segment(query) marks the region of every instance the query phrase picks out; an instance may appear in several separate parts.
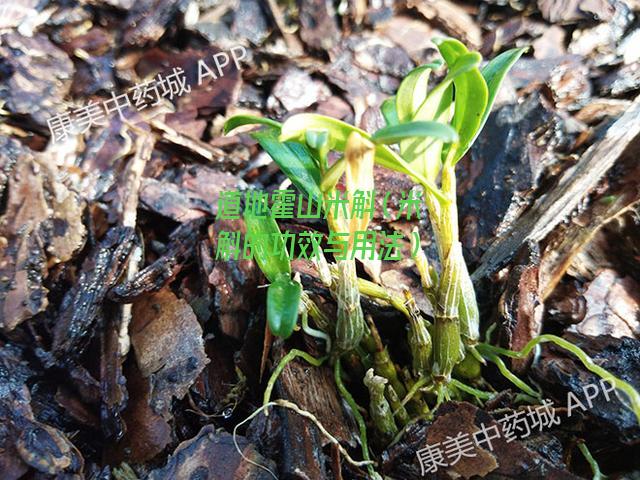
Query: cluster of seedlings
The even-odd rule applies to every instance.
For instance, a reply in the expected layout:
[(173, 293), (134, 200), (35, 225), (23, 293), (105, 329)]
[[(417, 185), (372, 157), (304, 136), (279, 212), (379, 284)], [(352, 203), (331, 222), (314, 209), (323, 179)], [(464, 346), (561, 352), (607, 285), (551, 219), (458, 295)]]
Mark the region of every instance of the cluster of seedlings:
[[(482, 364), (495, 363), (501, 374), (521, 391), (520, 400), (534, 404), (541, 400), (541, 393), (510, 372), (502, 357), (525, 358), (542, 342), (551, 342), (573, 353), (589, 371), (612, 383), (627, 398), (640, 423), (640, 395), (628, 384), (595, 364), (584, 351), (561, 337), (546, 334), (536, 337), (518, 353), (491, 344), (489, 327), (483, 343), (480, 339), (480, 318), (474, 288), (464, 260), (458, 232), (455, 167), (481, 132), (505, 75), (526, 49), (508, 50), (481, 67), (482, 57), (454, 39), (435, 40), (443, 60), (415, 68), (402, 82), (395, 96), (382, 103), (381, 110), (387, 125), (371, 135), (361, 129), (332, 118), (315, 114), (297, 114), (282, 123), (251, 116), (235, 116), (226, 121), (225, 132), (250, 123), (264, 126), (252, 135), (300, 191), (321, 202), (335, 194), (336, 185), (343, 178), (348, 201), (353, 202), (353, 192), (374, 190), (373, 164), (408, 175), (422, 191), (442, 268), (436, 269), (421, 248), (415, 248), (414, 262), (426, 297), (432, 305), (433, 320), (425, 319), (408, 290), (402, 297), (375, 282), (357, 277), (355, 260), (350, 253), (354, 232), (366, 230), (371, 218), (343, 218), (325, 210), (329, 232), (348, 232), (347, 259), (329, 263), (321, 253), (315, 264), (322, 283), (329, 289), (337, 307), (337, 318), (328, 318), (304, 290), (286, 258), (255, 258), (270, 283), (267, 295), (267, 321), (273, 335), (287, 339), (295, 329), (300, 316), (303, 331), (326, 342), (326, 355), (319, 359), (294, 348), (277, 364), (264, 395), (264, 406), (279, 405), (297, 408), (287, 402), (272, 402), (270, 398), (274, 383), (288, 361), (300, 356), (316, 367), (328, 361), (333, 366), (337, 388), (350, 407), (359, 426), (363, 461), (353, 461), (345, 452), (345, 457), (357, 465), (368, 467), (370, 478), (379, 478), (369, 452), (368, 432), (376, 445), (384, 447), (398, 437), (406, 425), (418, 418), (429, 417), (440, 404), (451, 399), (465, 399), (481, 404), (495, 396), (495, 391), (482, 376)], [(363, 313), (360, 300), (362, 295), (387, 303), (401, 312), (408, 321), (407, 345), (412, 358), (410, 366), (399, 368), (380, 338), (374, 320)], [(359, 408), (342, 381), (341, 360), (356, 357), (366, 372), (362, 380), (369, 391), (370, 432)], [(247, 233), (279, 233), (278, 225), (269, 214), (259, 216), (245, 212)], [(429, 89), (429, 74), (446, 66), (447, 74), (438, 84)]]

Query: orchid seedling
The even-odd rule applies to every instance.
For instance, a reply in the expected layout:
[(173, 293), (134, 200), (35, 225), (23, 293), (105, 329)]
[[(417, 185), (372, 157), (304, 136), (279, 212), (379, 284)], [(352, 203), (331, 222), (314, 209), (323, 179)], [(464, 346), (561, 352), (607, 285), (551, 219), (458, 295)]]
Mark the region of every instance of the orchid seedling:
[[(329, 332), (333, 337), (332, 357), (339, 390), (351, 406), (361, 431), (364, 458), (368, 460), (364, 425), (354, 401), (346, 391), (340, 377), (340, 359), (348, 352), (359, 354), (363, 364), (372, 363), (364, 356), (373, 355), (378, 364), (365, 380), (373, 402), (369, 409), (382, 437), (388, 438), (396, 429), (405, 425), (408, 410), (414, 416), (430, 410), (426, 402), (435, 400), (436, 407), (450, 398), (471, 398), (480, 403), (493, 397), (494, 393), (480, 390), (463, 382), (481, 383), (481, 365), (489, 361), (497, 365), (500, 372), (532, 401), (540, 398), (540, 394), (511, 372), (500, 357), (525, 358), (539, 343), (551, 342), (575, 354), (590, 371), (612, 382), (627, 397), (640, 422), (640, 395), (628, 384), (595, 365), (585, 352), (560, 337), (543, 335), (531, 341), (522, 352), (513, 352), (480, 341), (480, 317), (473, 285), (464, 259), (459, 234), (456, 189), (456, 166), (476, 140), (486, 122), (504, 77), (526, 49), (519, 48), (506, 51), (481, 67), (482, 57), (454, 39), (436, 39), (435, 43), (444, 60), (417, 67), (404, 78), (395, 96), (386, 100), (380, 108), (387, 125), (372, 134), (342, 121), (318, 114), (304, 113), (291, 116), (283, 123), (254, 116), (234, 116), (225, 123), (225, 134), (241, 125), (258, 124), (264, 128), (251, 134), (298, 189), (312, 199), (325, 202), (343, 177), (348, 195), (356, 189), (373, 189), (373, 164), (407, 175), (422, 189), (438, 253), (439, 271), (430, 262), (414, 238), (414, 259), (425, 295), (434, 312), (432, 325), (424, 320), (410, 295), (400, 298), (378, 283), (356, 277), (355, 263), (349, 260), (336, 262), (323, 277), (330, 286), (338, 307), (337, 317)], [(410, 327), (408, 340), (412, 371), (402, 376), (378, 337), (373, 320), (367, 327), (360, 305), (360, 294), (387, 303), (405, 315)], [(350, 233), (367, 228), (369, 217), (357, 222), (335, 217), (324, 211), (330, 231)], [(446, 66), (447, 70), (441, 81), (431, 87), (430, 76)], [(283, 277), (290, 281), (290, 269), (282, 268)]]

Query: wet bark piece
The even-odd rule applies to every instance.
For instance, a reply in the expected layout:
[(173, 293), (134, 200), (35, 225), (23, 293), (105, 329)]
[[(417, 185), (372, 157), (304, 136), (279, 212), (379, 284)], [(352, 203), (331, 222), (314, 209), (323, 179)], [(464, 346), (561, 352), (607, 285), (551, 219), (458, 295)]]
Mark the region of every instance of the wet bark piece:
[(576, 54), (567, 54), (543, 59), (529, 58), (526, 57), (519, 60), (510, 71), (508, 78), (516, 89), (526, 88), (536, 84), (550, 84), (552, 78), (555, 71), (562, 68), (569, 69), (574, 68), (579, 70), (583, 67), (584, 57)]
[(234, 15), (234, 19), (232, 27), (232, 32), (239, 38), (248, 40), (255, 45), (262, 45), (265, 40), (270, 34), (270, 26), (263, 9), (268, 7), (264, 1), (254, 0), (238, 0)]
[[(94, 26), (88, 32), (72, 38), (68, 43), (61, 44), (69, 56), (77, 59), (75, 64), (76, 68), (71, 89), (72, 96), (79, 97), (93, 95), (102, 90), (106, 92), (116, 89), (114, 73), (115, 56), (114, 52), (116, 31)], [(77, 56), (81, 56), (81, 60)]]
[[(3, 135), (0, 138), (0, 200), (3, 206), (6, 205), (5, 195), (8, 187), (9, 180), (18, 160), (20, 155), (24, 155), (24, 147), (17, 141)], [(5, 214), (7, 207), (3, 207), (0, 213)]]
[(199, 200), (189, 197), (188, 193), (175, 184), (150, 178), (143, 178), (140, 193), (140, 206), (150, 211), (156, 212), (177, 222), (190, 222), (203, 217), (210, 211), (211, 205)]
[(295, 403), (301, 408), (314, 414), (335, 437), (342, 442), (351, 443), (352, 435), (346, 423), (347, 421), (343, 413), (340, 399), (337, 392), (330, 369), (323, 367), (316, 368), (300, 360), (287, 363), (286, 367), (281, 374), (278, 381), (278, 391), (283, 397)]
[(548, 83), (553, 95), (555, 104), (558, 109), (576, 110), (586, 104), (592, 95), (591, 84), (589, 80), (589, 69), (582, 61), (576, 65), (571, 62), (564, 62), (553, 69)]
[(179, 226), (171, 235), (163, 255), (151, 264), (143, 269), (131, 280), (116, 286), (109, 291), (109, 298), (114, 301), (122, 303), (131, 303), (147, 293), (158, 291), (171, 282), (187, 263), (191, 261), (195, 252), (196, 244), (200, 234), (199, 230), (204, 223), (204, 219), (198, 219)]
[[(500, 327), (501, 344), (514, 351), (519, 351), (532, 339), (541, 334), (544, 306), (540, 300), (538, 276), (540, 259), (537, 244), (524, 245), (521, 250), (516, 261), (509, 274), (505, 291), (500, 300), (500, 311), (503, 321)], [(528, 363), (528, 359), (517, 360), (513, 359), (512, 363), (514, 370), (519, 373), (525, 369)]]
[(167, 446), (171, 439), (171, 429), (167, 421), (159, 414), (154, 411), (151, 405), (152, 384), (149, 378), (144, 378), (133, 361), (126, 370), (127, 385), (130, 397), (126, 409), (123, 413), (123, 417), (127, 430), (125, 435), (121, 441), (114, 445), (111, 453), (112, 463), (129, 462), (140, 463), (148, 461), (154, 458)]
[(0, 471), (10, 480), (18, 479), (28, 471), (28, 467), (18, 454), (15, 444), (17, 426), (15, 420), (24, 417), (28, 419), (33, 419), (33, 414), (29, 405), (30, 395), (25, 383), (34, 374), (21, 357), (21, 350), (17, 347), (8, 345), (0, 348)]
[(606, 225), (623, 216), (627, 212), (631, 212), (640, 202), (640, 191), (637, 180), (640, 176), (640, 166), (637, 161), (640, 150), (640, 140), (634, 140), (627, 148), (613, 170), (607, 176), (606, 183), (607, 189), (603, 188), (591, 195), (589, 203), (569, 222), (561, 224), (548, 236), (542, 257), (540, 274), (541, 282), (541, 291), (543, 299), (549, 297), (570, 267), (580, 261), (578, 257), (593, 241)]
[[(401, 440), (383, 453), (383, 472), (407, 480), (417, 480), (423, 478), (416, 452), (426, 446), (444, 442), (461, 433), (473, 434), (479, 430), (482, 423), (489, 428), (499, 423), (485, 411), (465, 402), (448, 402), (437, 410), (434, 420), (429, 423), (422, 421), (409, 426)], [(567, 471), (565, 465), (531, 450), (519, 441), (508, 442), (502, 437), (492, 441), (493, 451), (485, 445), (474, 449), (476, 455), (472, 457), (462, 457), (458, 463), (448, 469), (441, 467), (437, 478), (475, 478), (476, 476), (492, 478), (535, 478), (577, 480), (578, 478)]]
[(166, 288), (156, 293), (145, 297), (135, 302), (132, 310), (131, 340), (141, 374), (150, 380), (151, 385), (150, 404), (155, 412), (167, 416), (172, 397), (182, 399), (208, 361), (205, 356), (202, 330), (193, 311), (186, 301), (176, 297), (169, 289)]
[(429, 55), (428, 50), (437, 48), (431, 39), (437, 33), (426, 22), (408, 17), (410, 16), (396, 15), (388, 21), (378, 26), (377, 30), (404, 49), (415, 63), (417, 65), (428, 63)]
[(235, 350), (228, 340), (221, 336), (207, 340), (205, 348), (207, 357), (210, 361), (205, 368), (201, 377), (194, 387), (202, 399), (201, 404), (206, 411), (212, 410), (214, 415), (222, 415), (226, 418), (231, 415), (242, 399), (245, 392), (241, 385), (242, 381), (238, 376), (234, 359)]
[[(536, 379), (560, 405), (566, 405), (569, 391), (586, 407), (582, 410), (573, 399), (573, 415), (585, 415), (588, 422), (586, 430), (591, 438), (601, 441), (610, 448), (620, 445), (634, 445), (640, 441), (640, 426), (635, 415), (631, 409), (624, 405), (615, 393), (603, 394), (599, 376), (589, 373), (572, 354), (553, 346), (543, 348), (542, 358), (534, 365), (533, 372)], [(631, 384), (636, 390), (640, 389), (640, 340), (625, 337), (620, 339), (604, 335), (593, 338), (573, 333), (565, 335), (565, 338), (583, 349), (598, 365)], [(598, 385), (600, 394), (593, 398), (590, 406), (585, 396), (584, 387), (591, 384)]]
[(555, 148), (566, 140), (561, 121), (555, 114), (548, 103), (537, 94), (533, 94), (517, 105), (505, 105), (490, 116), (485, 129), (460, 167), (460, 188), (462, 192), (459, 213), (462, 240), (471, 261), (476, 261), (494, 240), (496, 236), (507, 230), (530, 201), (542, 172), (544, 164), (555, 161)]
[[(209, 284), (215, 288), (214, 305), (221, 331), (225, 334), (237, 339), (241, 339), (247, 326), (249, 317), (264, 294), (258, 290), (259, 281), (266, 283), (255, 262), (248, 259), (233, 259), (227, 260), (218, 259), (208, 277)], [(209, 232), (215, 259), (218, 254), (218, 241), (220, 232), (240, 232), (244, 240), (245, 231), (244, 222), (240, 220), (219, 220), (211, 227)]]
[(482, 257), (480, 266), (472, 275), (474, 279), (480, 279), (492, 273), (511, 257), (520, 245), (527, 240), (540, 241), (577, 207), (584, 197), (595, 187), (602, 177), (618, 160), (624, 151), (640, 132), (640, 97), (637, 97), (625, 114), (608, 129), (603, 139), (588, 149), (581, 157), (577, 164), (564, 173), (555, 187), (540, 199), (523, 215), (508, 228), (501, 237), (496, 240)]
[[(235, 448), (232, 435), (224, 432), (217, 433), (214, 425), (207, 425), (201, 429), (197, 436), (190, 440), (181, 443), (164, 467), (151, 471), (148, 480), (198, 479), (234, 480), (238, 479), (257, 480), (269, 480), (273, 478), (268, 472), (242, 458)], [(252, 461), (260, 464), (275, 472), (276, 468), (273, 462), (264, 458), (242, 437), (237, 437), (237, 441), (243, 454)]]
[(312, 50), (323, 51), (329, 50), (336, 46), (340, 40), (340, 32), (337, 25), (335, 9), (331, 0), (298, 0), (300, 29), (300, 35), (303, 42)]
[(32, 152), (12, 140), (6, 140), (0, 156), (0, 163), (5, 176), (4, 214), (0, 219), (0, 314), (0, 327), (10, 331), (23, 321), (44, 310), (47, 305), (47, 290), (43, 285), (43, 280), (47, 273), (47, 261), (51, 265), (69, 260), (84, 243), (86, 230), (82, 222), (83, 204), (78, 195), (62, 183), (55, 167), (37, 160)]
[(631, 102), (627, 100), (621, 100), (602, 98), (593, 98), (588, 104), (583, 107), (580, 111), (576, 113), (575, 118), (579, 121), (589, 125), (593, 125), (609, 118), (616, 119), (625, 112), (629, 107)]
[[(298, 360), (288, 363), (279, 378), (277, 390), (278, 396), (290, 400), (304, 410), (311, 412), (335, 438), (345, 443), (352, 443), (352, 435), (347, 424), (330, 370), (325, 367), (316, 368)], [(327, 474), (322, 447), (327, 442), (314, 425), (294, 412), (271, 409), (272, 414), (280, 416), (282, 430), (280, 450), (282, 455), (282, 475), (300, 478), (326, 478)]]
[[(142, 79), (153, 77), (158, 74), (167, 75), (171, 73), (174, 68), (182, 68), (186, 82), (191, 88), (190, 92), (186, 93), (174, 99), (177, 112), (190, 112), (194, 115), (210, 115), (221, 112), (228, 106), (234, 103), (242, 83), (240, 73), (228, 50), (224, 52), (228, 57), (229, 63), (220, 70), (214, 60), (213, 56), (222, 53), (221, 49), (212, 45), (197, 49), (190, 48), (180, 51), (156, 48), (146, 51), (135, 66), (135, 72)], [(207, 68), (211, 71), (209, 75)], [(222, 62), (224, 58), (218, 60)]]
[[(548, 27), (542, 22), (533, 20), (529, 17), (518, 17), (510, 17), (493, 28), (488, 32), (484, 40), (483, 52), (487, 57), (489, 53), (497, 54), (506, 47), (514, 45), (518, 39), (525, 36), (530, 37), (537, 37), (543, 34)], [(556, 50), (563, 47), (555, 45)]]
[[(126, 157), (132, 146), (130, 135), (126, 133), (126, 128), (117, 116), (109, 118), (109, 123), (103, 127), (96, 128), (88, 132), (85, 137), (85, 149), (80, 153), (77, 162), (83, 173), (83, 180), (78, 189), (89, 203), (99, 199), (113, 188), (124, 171)], [(110, 212), (112, 223), (116, 222), (118, 209), (113, 209), (117, 211)]]
[[(35, 419), (31, 406), (31, 395), (25, 382), (34, 374), (22, 359), (19, 349), (7, 346), (0, 349), (0, 466), (6, 466), (7, 470), (2, 470), (3, 475), (8, 471), (7, 478), (17, 478), (16, 474), (25, 471), (26, 465), (44, 474), (53, 475), (69, 475), (73, 478), (79, 478), (72, 474), (80, 474), (84, 466), (84, 461), (80, 453), (62, 432)], [(5, 452), (12, 452), (18, 455), (10, 460), (4, 455)]]
[(74, 70), (72, 62), (66, 54), (52, 43), (43, 34), (37, 34), (32, 37), (26, 37), (13, 32), (0, 36), (0, 100), (6, 102), (3, 108), (15, 114), (31, 118), (42, 130), (47, 129), (47, 119), (67, 110), (64, 101), (69, 91)]
[[(326, 466), (329, 460), (324, 454), (322, 447), (323, 437), (315, 426), (307, 419), (302, 417), (296, 413), (280, 408), (271, 407), (268, 416), (261, 415), (253, 419), (247, 431), (248, 437), (265, 456), (278, 459), (278, 466), (283, 478), (302, 479), (330, 478)], [(320, 422), (324, 423), (328, 418), (319, 418)]]
[(616, 97), (620, 97), (636, 91), (640, 90), (640, 62), (634, 62), (619, 69), (608, 75), (602, 77), (597, 83), (601, 94)]
[(135, 234), (132, 228), (126, 227), (115, 227), (108, 231), (103, 240), (92, 249), (84, 263), (76, 284), (64, 297), (53, 331), (52, 351), (59, 360), (69, 360), (82, 354), (84, 350), (97, 331), (96, 323), (101, 314), (106, 295), (110, 288), (114, 286), (125, 267), (130, 253), (135, 243)]
[(231, 174), (200, 165), (191, 165), (186, 168), (180, 168), (175, 170), (165, 170), (160, 179), (148, 178), (143, 178), (140, 196), (141, 206), (145, 208), (182, 223), (203, 217), (208, 214), (213, 215), (217, 214), (218, 200), (221, 192), (235, 190), (243, 184), (239, 178)]
[(544, 33), (531, 44), (534, 50), (534, 58), (539, 59), (554, 58), (566, 54), (565, 45), (566, 30), (561, 27), (553, 25), (544, 30)]
[(119, 329), (116, 320), (120, 318), (114, 305), (110, 307), (104, 322), (104, 327), (101, 333), (100, 342), (101, 351), (100, 360), (100, 394), (101, 406), (100, 411), (102, 432), (106, 438), (116, 441), (122, 437), (126, 428), (122, 418), (122, 412), (127, 404), (128, 396), (126, 380), (122, 371), (122, 365), (123, 359), (120, 354), (119, 347)]

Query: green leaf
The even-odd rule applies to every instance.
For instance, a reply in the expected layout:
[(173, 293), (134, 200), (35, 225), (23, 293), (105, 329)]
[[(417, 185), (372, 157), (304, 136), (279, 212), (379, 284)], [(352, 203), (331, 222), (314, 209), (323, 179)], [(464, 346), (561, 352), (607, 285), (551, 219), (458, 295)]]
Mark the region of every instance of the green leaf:
[[(440, 171), (441, 165), (442, 150), (445, 146), (444, 142), (440, 140), (426, 139), (415, 139), (401, 142), (400, 147), (402, 156), (411, 162), (411, 166), (431, 180), (435, 181)], [(438, 95), (431, 98), (429, 103), (423, 105), (416, 119), (422, 121), (434, 121), (445, 124), (449, 124), (453, 113), (453, 85), (449, 85), (445, 90), (439, 90)], [(440, 100), (436, 104), (435, 100)]]
[[(349, 135), (353, 132), (359, 133), (363, 138), (371, 140), (370, 135), (356, 127), (332, 118), (317, 114), (304, 113), (295, 115), (287, 119), (281, 128), (280, 141), (292, 141), (304, 143), (305, 139), (305, 132), (310, 129), (315, 130), (328, 130), (333, 150), (344, 152)], [(394, 152), (384, 145), (376, 145), (375, 154), (375, 162), (384, 167), (409, 175), (422, 184), (434, 194), (440, 200), (447, 201), (431, 180), (425, 178), (420, 173), (415, 171), (407, 162)]]
[(397, 143), (404, 139), (418, 137), (425, 137), (438, 139), (448, 143), (457, 141), (459, 137), (453, 128), (446, 124), (434, 121), (413, 121), (383, 128), (374, 133), (371, 137), (374, 143), (389, 144)]
[(277, 278), (276, 281), (270, 284), (267, 290), (267, 321), (271, 332), (275, 335), (286, 339), (291, 335), (297, 322), (300, 300), (302, 292), (302, 288), (299, 282), (292, 280), (288, 277), (283, 275)]
[(363, 137), (368, 137), (368, 134), (362, 130), (349, 124), (333, 118), (317, 114), (305, 113), (291, 116), (286, 120), (282, 126), (279, 139), (282, 141), (294, 141), (304, 143), (306, 139), (306, 132), (310, 130), (326, 130), (328, 133), (334, 148), (340, 151), (344, 151), (348, 136), (354, 131), (360, 133)]
[(450, 69), (459, 56), (469, 53), (468, 49), (463, 43), (456, 39), (452, 38), (441, 38), (437, 37), (432, 39), (433, 42), (437, 47)]
[[(256, 215), (251, 208), (245, 208), (244, 213), (244, 219), (246, 227), (246, 234), (251, 236), (257, 240), (264, 240), (274, 247), (274, 251), (279, 252), (286, 252), (286, 247), (276, 221), (271, 215), (269, 210), (265, 211), (265, 215)], [(278, 277), (282, 275), (291, 276), (291, 267), (288, 255), (263, 255), (264, 252), (254, 252), (254, 258), (261, 270), (270, 282), (275, 282)]]
[(481, 73), (485, 80), (488, 88), (488, 100), (486, 108), (483, 114), (478, 132), (478, 134), (486, 122), (494, 103), (499, 89), (507, 73), (524, 52), (528, 51), (528, 47), (522, 47), (509, 50), (497, 56), (481, 69)]
[(400, 85), (396, 95), (396, 106), (397, 116), (400, 123), (407, 122), (413, 120), (417, 111), (427, 97), (429, 77), (432, 69), (430, 65), (423, 65), (412, 70), (403, 80)]
[(254, 132), (252, 135), (259, 143), (264, 150), (268, 153), (297, 188), (304, 192), (311, 198), (318, 199), (322, 198), (319, 186), (320, 184), (320, 172), (317, 161), (311, 154), (307, 147), (301, 144), (292, 142), (283, 142), (279, 140), (277, 131), (271, 130)]
[[(460, 138), (458, 143), (455, 147), (455, 152), (451, 152), (451, 161), (455, 164), (467, 151), (477, 136), (488, 101), (488, 91), (486, 83), (479, 69), (474, 67), (454, 79), (455, 95), (455, 109), (452, 124)], [(435, 42), (443, 57), (451, 69), (456, 69), (459, 62), (467, 63), (465, 59), (469, 53), (466, 47), (456, 39), (440, 39)]]
[(477, 67), (481, 60), (481, 56), (476, 52), (462, 55), (451, 68), (446, 76), (429, 94), (415, 115), (415, 120), (434, 120), (444, 112), (447, 112), (450, 107), (451, 103), (448, 98), (451, 91), (450, 88), (453, 82), (460, 76)]
[(279, 122), (266, 118), (249, 115), (237, 115), (230, 118), (225, 122), (224, 127), (224, 133), (225, 135), (236, 128), (241, 126), (248, 125), (257, 124), (270, 126), (278, 129), (282, 126)]
[(398, 116), (396, 108), (396, 97), (390, 97), (383, 101), (380, 107), (381, 112), (388, 126), (393, 125), (397, 125), (399, 122)]
[[(353, 132), (359, 133), (362, 137), (370, 140), (371, 138), (368, 133), (354, 126), (333, 118), (317, 114), (304, 113), (292, 116), (286, 120), (282, 127), (279, 139), (282, 141), (292, 141), (304, 143), (306, 139), (305, 134), (307, 130), (324, 130), (328, 131), (332, 148), (340, 152), (344, 152), (349, 135)], [(380, 145), (376, 147), (376, 161), (385, 167), (405, 173), (409, 173), (402, 165), (401, 160), (385, 146)]]
[[(442, 81), (428, 93), (427, 97), (416, 113), (414, 119), (418, 121), (436, 121), (447, 124), (450, 120), (453, 101), (453, 82), (460, 76), (472, 69), (477, 67), (481, 59), (480, 55), (476, 53), (463, 55)], [(434, 182), (441, 168), (441, 153), (444, 147), (444, 142), (422, 139), (416, 139), (412, 141), (401, 142), (401, 155), (410, 162), (411, 167), (431, 182)]]

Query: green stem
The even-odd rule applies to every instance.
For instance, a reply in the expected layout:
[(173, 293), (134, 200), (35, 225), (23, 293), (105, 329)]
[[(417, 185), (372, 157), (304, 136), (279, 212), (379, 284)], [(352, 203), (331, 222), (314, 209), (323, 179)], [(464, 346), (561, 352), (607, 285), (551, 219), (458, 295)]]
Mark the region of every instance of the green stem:
[(331, 350), (331, 338), (324, 332), (320, 330), (315, 329), (309, 326), (308, 321), (308, 309), (304, 308), (301, 315), (301, 322), (303, 331), (312, 337), (320, 339), (325, 341), (325, 347), (328, 354)]
[[(416, 381), (411, 387), (407, 394), (403, 399), (400, 406), (405, 406), (416, 394), (419, 390), (427, 384), (429, 380), (427, 377), (423, 377)], [(394, 415), (398, 412), (396, 411)]]
[(528, 395), (538, 400), (541, 400), (540, 394), (532, 388), (510, 371), (501, 358), (494, 354), (488, 352), (483, 356), (487, 359), (496, 364), (501, 374), (508, 380), (513, 384), (519, 388)]
[[(343, 383), (341, 376), (341, 362), (339, 356), (334, 363), (334, 377), (338, 390), (351, 409), (358, 426), (360, 437), (363, 460), (370, 461), (366, 425), (364, 419), (360, 413), (359, 407)], [(376, 478), (377, 474), (370, 463), (367, 467), (369, 473), (372, 478)]]
[[(272, 391), (275, 386), (276, 381), (279, 376), (288, 363), (296, 358), (300, 357), (302, 358), (312, 365), (318, 367), (322, 365), (327, 358), (326, 356), (318, 359), (301, 350), (296, 349), (292, 349), (282, 358), (271, 375), (264, 393), (263, 400), (263, 404), (269, 403)], [(267, 413), (265, 410), (265, 416)]]
[(604, 480), (608, 477), (601, 473), (601, 471), (597, 462), (591, 454), (584, 441), (580, 440), (578, 443), (578, 447), (588, 463), (592, 471), (593, 475), (593, 480)]
[(456, 379), (451, 379), (451, 385), (456, 388), (465, 392), (481, 400), (486, 401), (491, 400), (496, 395), (495, 393), (483, 391), (472, 387), (467, 385), (460, 381)]
[(504, 355), (512, 358), (521, 359), (527, 358), (533, 349), (539, 344), (550, 342), (574, 354), (580, 361), (587, 370), (597, 375), (604, 380), (609, 382), (617, 389), (625, 393), (631, 403), (631, 407), (637, 418), (640, 425), (640, 395), (632, 385), (608, 372), (607, 370), (594, 363), (590, 356), (577, 346), (562, 338), (551, 334), (543, 334), (529, 341), (521, 351), (517, 352), (499, 347), (485, 344), (478, 345), (480, 351), (491, 352)]
[(373, 282), (364, 279), (358, 278), (358, 288), (361, 294), (384, 301), (392, 305), (397, 310), (404, 314), (406, 318), (410, 319), (410, 314), (401, 296), (390, 293), (387, 289)]

